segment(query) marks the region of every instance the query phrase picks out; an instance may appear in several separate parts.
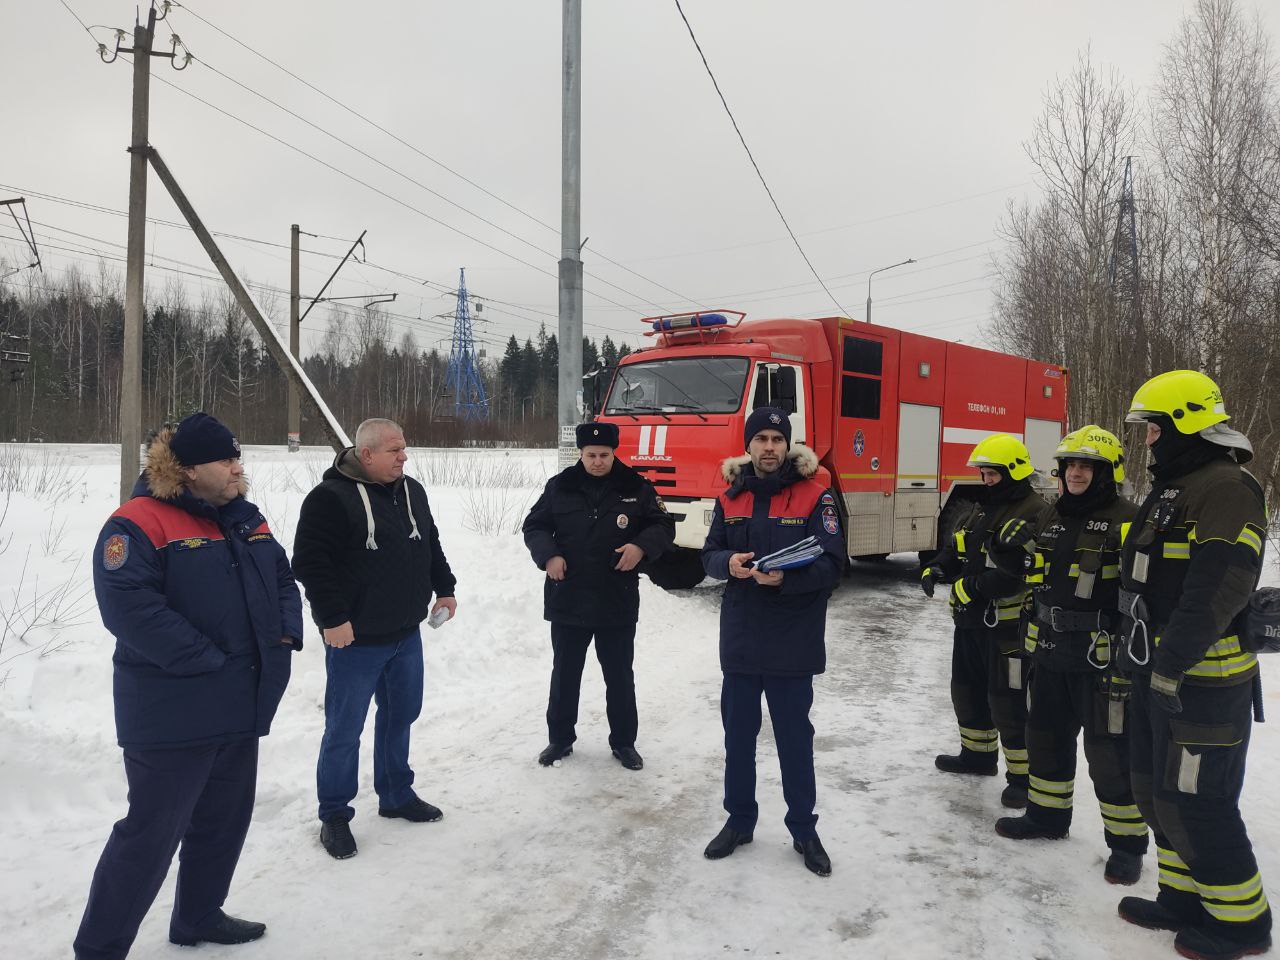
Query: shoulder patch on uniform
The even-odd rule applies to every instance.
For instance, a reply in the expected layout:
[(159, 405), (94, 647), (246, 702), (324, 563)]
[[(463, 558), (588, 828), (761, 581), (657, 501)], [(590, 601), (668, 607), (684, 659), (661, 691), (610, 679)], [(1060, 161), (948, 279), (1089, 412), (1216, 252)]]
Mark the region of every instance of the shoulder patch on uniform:
[(102, 562), (105, 570), (112, 571), (119, 569), (126, 563), (129, 553), (129, 535), (116, 533), (112, 535), (104, 542)]
[(837, 534), (839, 528), (838, 519), (835, 509), (831, 506), (825, 506), (822, 510), (822, 519), (824, 528), (827, 533), (831, 535)]
[(827, 505), (834, 506), (836, 502), (834, 496), (828, 491), (823, 494), (819, 501), (823, 506)]

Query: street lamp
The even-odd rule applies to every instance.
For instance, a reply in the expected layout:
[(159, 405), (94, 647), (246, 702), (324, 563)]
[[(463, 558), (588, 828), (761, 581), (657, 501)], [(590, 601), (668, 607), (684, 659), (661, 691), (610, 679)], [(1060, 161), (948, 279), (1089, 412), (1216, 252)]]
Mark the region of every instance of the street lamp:
[(871, 321), (872, 300), (871, 295), (871, 279), (875, 274), (896, 268), (900, 266), (915, 263), (916, 259), (908, 259), (898, 263), (873, 270), (868, 276), (868, 281), (865, 322), (870, 323)]

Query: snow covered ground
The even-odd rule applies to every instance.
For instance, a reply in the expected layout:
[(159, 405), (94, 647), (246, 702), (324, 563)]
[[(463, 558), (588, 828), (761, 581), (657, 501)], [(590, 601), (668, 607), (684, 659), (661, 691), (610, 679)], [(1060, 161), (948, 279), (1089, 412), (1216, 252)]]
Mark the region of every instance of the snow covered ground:
[[(821, 835), (835, 866), (828, 880), (807, 873), (789, 843), (771, 732), (762, 731), (758, 790), (762, 815), (753, 844), (716, 863), (700, 851), (722, 824), (716, 585), (668, 595), (643, 580), (636, 667), (644, 771), (626, 772), (609, 755), (600, 670), (588, 662), (576, 753), (558, 769), (538, 767), (551, 656), (547, 627), (541, 618), (541, 580), (515, 530), (554, 463), (554, 451), (415, 451), (409, 471), (426, 482), (458, 584), (458, 618), (438, 631), (427, 631), (427, 700), (412, 743), (418, 791), (447, 814), (441, 823), (417, 825), (377, 818), (368, 747), (353, 827), (361, 852), (353, 861), (333, 862), (317, 843), (313, 770), (323, 722), (323, 656), (312, 627), (270, 737), (263, 742), (257, 810), (227, 909), (270, 925), (267, 937), (251, 946), (198, 948), (207, 958), (651, 958), (766, 957), (1161, 958), (1173, 956), (1172, 936), (1125, 925), (1114, 914), (1122, 890), (1103, 882), (1101, 824), (1081, 763), (1075, 823), (1069, 840), (1018, 845), (993, 834), (1002, 779), (959, 780), (934, 771), (933, 754), (958, 745), (948, 697), (950, 627), (945, 603), (922, 598), (906, 556), (859, 570), (835, 593), (829, 612), (829, 672), (817, 680), (814, 712)], [(126, 810), (125, 785), (113, 728), (110, 683), (112, 641), (97, 619), (88, 572), (94, 536), (116, 502), (115, 446), (0, 446), (0, 561), (0, 957), (30, 960), (68, 956), (94, 865), (113, 822)], [(302, 497), (328, 463), (327, 451), (250, 447), (244, 453), (255, 500), (288, 546)], [(1280, 753), (1270, 724), (1257, 728), (1243, 805), (1265, 879), (1280, 894)], [(172, 876), (143, 925), (132, 957), (187, 957), (166, 940)], [(1265, 663), (1269, 710), (1280, 725), (1280, 657)], [(1153, 895), (1156, 873), (1152, 854), (1137, 892)]]

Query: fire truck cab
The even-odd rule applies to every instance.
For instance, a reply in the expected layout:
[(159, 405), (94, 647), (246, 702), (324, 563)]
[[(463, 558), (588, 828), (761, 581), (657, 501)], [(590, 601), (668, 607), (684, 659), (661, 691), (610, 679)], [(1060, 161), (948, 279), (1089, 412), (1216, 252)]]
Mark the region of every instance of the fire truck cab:
[[(741, 312), (723, 310), (644, 319), (654, 343), (624, 357), (614, 373), (597, 417), (620, 426), (618, 458), (650, 478), (677, 523), (676, 546), (691, 552), (702, 549), (716, 498), (725, 486), (719, 465), (727, 457), (741, 454), (745, 417), (758, 406), (778, 406), (790, 414), (793, 444), (806, 443), (820, 458), (819, 480), (836, 492), (851, 558), (880, 558), (893, 552), (929, 552), (979, 480), (966, 462), (974, 444), (992, 433), (1009, 433), (1024, 441), (1038, 470), (1046, 470), (1066, 425), (1067, 370), (1059, 366), (844, 318), (745, 320)], [(690, 553), (684, 557), (690, 580), (698, 573)]]

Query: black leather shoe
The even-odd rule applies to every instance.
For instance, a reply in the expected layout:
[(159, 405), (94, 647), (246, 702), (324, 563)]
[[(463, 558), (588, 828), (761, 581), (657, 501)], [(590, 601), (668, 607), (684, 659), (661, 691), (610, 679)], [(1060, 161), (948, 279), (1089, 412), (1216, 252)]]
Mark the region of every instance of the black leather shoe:
[(571, 755), (573, 751), (572, 744), (561, 744), (551, 743), (539, 754), (538, 763), (543, 766), (551, 766), (557, 761)]
[(1120, 917), (1130, 923), (1150, 929), (1180, 931), (1195, 925), (1195, 921), (1175, 912), (1156, 900), (1133, 897), (1123, 897), (1118, 906), (1118, 913)]
[(415, 796), (411, 801), (398, 807), (392, 808), (379, 808), (379, 816), (389, 818), (401, 818), (413, 822), (435, 822), (442, 819), (444, 813), (438, 808)]
[(180, 934), (171, 930), (169, 939), (171, 943), (186, 946), (194, 946), (201, 942), (228, 945), (250, 942), (260, 938), (266, 933), (266, 924), (248, 921), (229, 916), (219, 910), (217, 920), (191, 935)]
[(324, 821), (320, 833), (320, 840), (326, 851), (334, 858), (339, 860), (353, 857), (359, 852), (347, 820), (342, 818), (337, 818), (332, 820)]
[(643, 768), (643, 760), (634, 747), (613, 748), (612, 753), (624, 768), (631, 770), (639, 770)]
[(704, 851), (704, 856), (709, 859), (722, 859), (732, 854), (737, 847), (751, 843), (753, 839), (753, 833), (740, 833), (726, 825), (707, 846)]
[(1028, 802), (1028, 791), (1026, 786), (1010, 783), (1003, 789), (1000, 800), (1003, 807), (1014, 809), (1026, 809)]
[(1068, 836), (1068, 829), (1055, 829), (1038, 822), (1030, 814), (1025, 814), (1019, 817), (1004, 817), (997, 820), (995, 826), (996, 833), (1004, 837), (1015, 840), (1042, 839), (1059, 840)]
[(1143, 861), (1143, 855), (1120, 850), (1112, 850), (1104, 869), (1104, 877), (1109, 883), (1123, 885), (1132, 885), (1138, 882), (1141, 876)]
[(1230, 960), (1265, 953), (1270, 949), (1272, 942), (1270, 934), (1265, 932), (1248, 939), (1230, 938), (1210, 928), (1193, 926), (1182, 929), (1175, 938), (1174, 945), (1176, 952), (1193, 960)]
[(944, 755), (938, 755), (935, 759), (935, 766), (940, 770), (950, 773), (985, 776), (994, 776), (998, 773), (996, 757), (992, 754), (992, 758), (989, 764), (975, 764), (967, 762), (962, 756)]
[(830, 860), (819, 839), (815, 837), (804, 842), (798, 841), (792, 841), (795, 851), (802, 854), (805, 867), (815, 874), (825, 877), (830, 875), (832, 869)]

